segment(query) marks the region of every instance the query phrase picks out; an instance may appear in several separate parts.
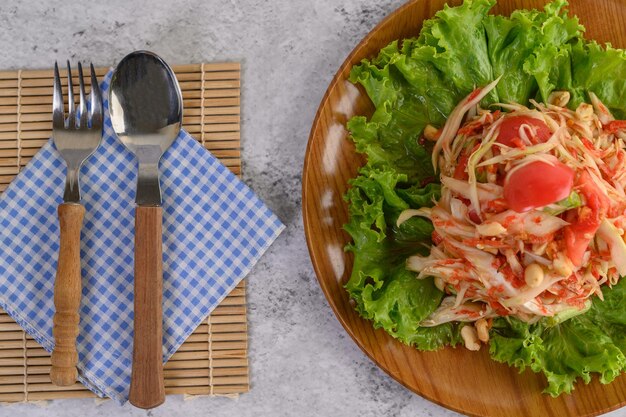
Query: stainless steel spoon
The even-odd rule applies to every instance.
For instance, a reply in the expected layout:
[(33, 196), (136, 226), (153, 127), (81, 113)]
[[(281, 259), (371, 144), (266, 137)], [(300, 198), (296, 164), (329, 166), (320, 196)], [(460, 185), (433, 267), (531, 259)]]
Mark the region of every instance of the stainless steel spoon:
[(163, 375), (162, 332), (162, 223), (161, 194), (158, 173), (158, 166), (162, 155), (174, 141), (180, 132), (182, 119), (182, 97), (179, 85), (171, 68), (158, 55), (145, 51), (136, 51), (126, 56), (118, 65), (112, 77), (110, 95), (110, 112), (113, 128), (124, 145), (138, 158), (138, 179), (136, 197), (135, 228), (134, 338), (132, 373), (129, 400), (133, 405), (142, 408), (153, 408), (163, 403), (165, 399)]

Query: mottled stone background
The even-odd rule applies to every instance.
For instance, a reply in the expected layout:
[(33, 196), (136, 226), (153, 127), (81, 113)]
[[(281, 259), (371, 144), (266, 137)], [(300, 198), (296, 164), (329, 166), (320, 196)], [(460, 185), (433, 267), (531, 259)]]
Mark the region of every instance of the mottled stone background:
[[(335, 319), (316, 281), (308, 256), (303, 233), (301, 210), (301, 170), (309, 129), (321, 97), (339, 65), (363, 36), (386, 15), (402, 4), (403, 0), (227, 0), (189, 1), (179, 0), (31, 1), (4, 1), (0, 3), (0, 69), (50, 68), (55, 59), (92, 61), (97, 65), (113, 65), (127, 53), (136, 49), (150, 49), (164, 57), (170, 64), (237, 60), (243, 63), (243, 155), (245, 180), (275, 211), (288, 227), (249, 277), (250, 356), (252, 391), (236, 399), (207, 397), (184, 402), (181, 396), (168, 397), (164, 406), (149, 412), (126, 406), (122, 408), (109, 401), (97, 407), (92, 399), (55, 401), (44, 407), (20, 404), (0, 408), (0, 416), (176, 416), (301, 416), (365, 417), (390, 416), (453, 416), (457, 414), (433, 404), (409, 392), (381, 371), (357, 348)], [(617, 411), (610, 416), (626, 416), (626, 411)]]

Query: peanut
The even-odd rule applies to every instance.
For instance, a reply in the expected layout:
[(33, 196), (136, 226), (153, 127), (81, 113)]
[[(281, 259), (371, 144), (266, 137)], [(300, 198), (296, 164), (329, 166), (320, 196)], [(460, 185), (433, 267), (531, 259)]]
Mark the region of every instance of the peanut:
[(475, 326), (477, 333), (478, 338), (481, 342), (486, 343), (489, 341), (489, 324), (487, 320), (483, 318), (480, 319), (475, 322)]
[(424, 129), (423, 134), (423, 135), (426, 140), (431, 141), (437, 141), (437, 140), (439, 136), (439, 130), (435, 127), (429, 124), (428, 123)]
[(568, 91), (554, 91), (549, 95), (548, 99), (548, 103), (557, 106), (561, 107), (565, 107), (568, 103), (570, 99), (570, 92)]
[(543, 281), (544, 277), (544, 273), (543, 269), (539, 264), (535, 263), (530, 263), (526, 268), (524, 272), (524, 278), (527, 285), (532, 288), (539, 286)]
[(570, 260), (562, 256), (564, 255), (559, 254), (553, 261), (553, 270), (560, 275), (565, 278), (569, 277), (573, 271), (573, 266)]
[(478, 233), (484, 236), (497, 236), (505, 233), (507, 229), (503, 227), (500, 223), (496, 222), (487, 222), (489, 223), (484, 223), (477, 226), (476, 229)]
[(587, 103), (581, 103), (576, 110), (576, 113), (578, 117), (581, 121), (586, 121), (591, 120), (594, 113), (594, 111), (593, 106)]
[(463, 339), (466, 348), (471, 351), (477, 351), (480, 349), (480, 345), (477, 332), (475, 327), (470, 325), (465, 325), (461, 330), (461, 335)]

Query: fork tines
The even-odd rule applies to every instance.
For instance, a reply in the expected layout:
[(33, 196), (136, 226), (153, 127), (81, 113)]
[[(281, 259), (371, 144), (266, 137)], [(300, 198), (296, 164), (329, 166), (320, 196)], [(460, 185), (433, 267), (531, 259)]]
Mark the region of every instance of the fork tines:
[(82, 63), (78, 62), (79, 83), (80, 95), (79, 93), (78, 120), (75, 108), (71, 67), (68, 59), (67, 64), (68, 90), (68, 114), (66, 119), (65, 115), (62, 89), (57, 62), (55, 62), (54, 73), (53, 100), (53, 128), (58, 129), (66, 129), (70, 128), (81, 129), (87, 129), (91, 128), (100, 129), (102, 125), (102, 104), (101, 93), (93, 65), (94, 64), (90, 64), (91, 74), (91, 87), (89, 105), (87, 103), (83, 75)]

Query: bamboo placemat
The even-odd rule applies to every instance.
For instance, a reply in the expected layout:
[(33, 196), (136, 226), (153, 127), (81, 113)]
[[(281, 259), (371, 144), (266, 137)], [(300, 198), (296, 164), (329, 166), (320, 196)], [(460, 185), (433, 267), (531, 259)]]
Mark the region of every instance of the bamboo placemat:
[[(196, 330), (166, 364), (164, 371), (166, 394), (233, 395), (249, 391), (249, 378), (247, 352), (247, 326), (245, 282), (241, 282), (230, 294)], [(238, 176), (241, 172), (240, 147), (240, 65), (235, 63), (181, 65), (173, 67), (180, 83), (184, 102), (184, 128), (189, 132)], [(21, 70), (0, 72), (0, 192), (4, 191), (14, 177), (48, 139), (51, 135), (52, 70)], [(52, 385), (49, 378), (50, 355), (19, 327), (5, 312), (0, 310), (0, 402), (19, 402), (96, 396), (80, 384), (63, 388)], [(100, 68), (96, 70), (100, 80), (108, 69)]]

